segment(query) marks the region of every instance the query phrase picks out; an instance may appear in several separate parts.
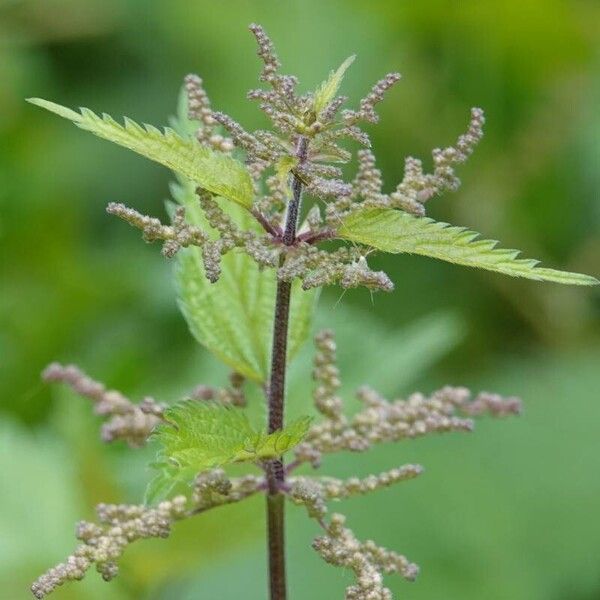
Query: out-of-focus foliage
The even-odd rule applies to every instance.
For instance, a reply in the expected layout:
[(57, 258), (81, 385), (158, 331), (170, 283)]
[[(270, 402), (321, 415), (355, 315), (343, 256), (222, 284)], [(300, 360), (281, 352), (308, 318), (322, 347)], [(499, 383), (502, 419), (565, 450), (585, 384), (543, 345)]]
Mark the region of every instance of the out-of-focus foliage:
[[(163, 124), (186, 72), (199, 72), (214, 103), (251, 128), (265, 126), (259, 111), (243, 99), (260, 69), (247, 23), (262, 22), (274, 39), (288, 72), (298, 72), (305, 89), (315, 89), (329, 68), (355, 52), (358, 58), (344, 78), (344, 92), (357, 99), (386, 71), (402, 71), (403, 81), (381, 106), (381, 122), (371, 130), (384, 178), (397, 182), (406, 154), (428, 158), (431, 148), (452, 142), (464, 126), (464, 113), (474, 104), (487, 110), (486, 137), (461, 173), (461, 192), (432, 201), (428, 213), (437, 220), (460, 223), (559, 268), (596, 275), (600, 272), (599, 186), (600, 6), (592, 0), (506, 0), (501, 3), (375, 0), (214, 2), (105, 0), (0, 0), (0, 384), (3, 487), (0, 496), (0, 596), (26, 599), (29, 580), (73, 550), (73, 522), (91, 516), (91, 506), (100, 501), (138, 501), (151, 474), (142, 470), (150, 455), (101, 445), (89, 407), (66, 392), (46, 389), (39, 382), (39, 372), (50, 360), (77, 361), (90, 373), (136, 397), (150, 393), (165, 401), (179, 400), (198, 381), (222, 383), (226, 374), (198, 349), (176, 307), (170, 265), (133, 230), (103, 213), (107, 201), (120, 201), (161, 217), (171, 175), (120, 150), (87, 137), (24, 103), (25, 97), (40, 96)], [(405, 598), (588, 600), (600, 594), (597, 505), (599, 440), (597, 434), (600, 343), (598, 292), (509, 279), (414, 257), (369, 257), (370, 264), (386, 269), (398, 286), (395, 294), (370, 296), (365, 292), (347, 292), (340, 302), (356, 307), (352, 314), (333, 309), (346, 383), (370, 382), (384, 392), (409, 391), (415, 385), (428, 392), (447, 382), (523, 396), (526, 414), (511, 422), (479, 422), (476, 434), (406, 444), (403, 456), (373, 455), (375, 464), (423, 461), (428, 471), (421, 479), (343, 507), (355, 529), (404, 552), (423, 567), (416, 584), (396, 584)], [(227, 507), (178, 526), (169, 540), (141, 542), (127, 553), (122, 574), (108, 586), (94, 577), (57, 593), (55, 598), (114, 599), (264, 596), (263, 503), (251, 500), (247, 506)], [(312, 552), (303, 515), (291, 513), (291, 576), (296, 598), (341, 597), (343, 585)], [(292, 367), (290, 416), (307, 413), (307, 347)], [(334, 463), (340, 476), (369, 472), (373, 463), (351, 456)], [(443, 307), (462, 315), (463, 324), (443, 315), (430, 321), (423, 342), (416, 334), (426, 324), (405, 325)], [(462, 342), (431, 369), (436, 338), (449, 350), (462, 332)], [(317, 319), (322, 325), (340, 293), (324, 293)]]

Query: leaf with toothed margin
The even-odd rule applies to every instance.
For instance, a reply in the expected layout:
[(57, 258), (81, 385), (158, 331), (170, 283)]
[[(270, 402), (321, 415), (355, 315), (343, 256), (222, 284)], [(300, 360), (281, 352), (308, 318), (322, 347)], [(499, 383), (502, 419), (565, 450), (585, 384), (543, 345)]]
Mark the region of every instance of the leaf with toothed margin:
[(457, 227), (425, 217), (417, 217), (401, 211), (392, 209), (366, 208), (352, 213), (343, 219), (338, 231), (339, 237), (387, 252), (416, 254), (435, 258), (460, 265), (488, 270), (512, 276), (571, 285), (583, 285), (588, 286), (600, 283), (596, 278), (587, 275), (538, 267), (538, 260), (518, 258), (519, 250), (497, 248), (497, 241), (477, 239), (479, 234), (462, 227)]
[(199, 472), (233, 463), (261, 461), (280, 457), (301, 442), (308, 430), (311, 421), (310, 417), (301, 417), (280, 430), (267, 434), (253, 427), (244, 410), (216, 403), (189, 400), (180, 403), (165, 411), (164, 422), (157, 426), (150, 439), (160, 444), (156, 462), (152, 465), (158, 472), (147, 488), (146, 501), (152, 503), (168, 494), (178, 482), (190, 483)]
[(321, 83), (319, 87), (315, 92), (313, 102), (313, 112), (318, 116), (336, 96), (343, 79), (346, 70), (348, 69), (355, 59), (355, 54), (346, 59), (338, 69), (330, 72), (328, 79)]
[(49, 101), (37, 98), (32, 98), (27, 101), (74, 122), (78, 127), (133, 151), (163, 165), (184, 176), (204, 188), (246, 208), (250, 208), (253, 200), (253, 187), (251, 177), (242, 163), (227, 155), (201, 145), (191, 136), (183, 137), (169, 127), (162, 131), (151, 125), (142, 126), (125, 116), (123, 126), (106, 113), (101, 116), (86, 108), (82, 108), (77, 112)]

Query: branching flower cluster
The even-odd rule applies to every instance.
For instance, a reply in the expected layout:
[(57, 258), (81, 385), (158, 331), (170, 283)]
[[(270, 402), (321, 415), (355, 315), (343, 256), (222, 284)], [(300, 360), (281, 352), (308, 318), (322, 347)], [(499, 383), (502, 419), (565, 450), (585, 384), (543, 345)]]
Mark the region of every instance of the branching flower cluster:
[(391, 591), (383, 585), (383, 574), (398, 573), (409, 581), (414, 581), (418, 574), (419, 568), (402, 555), (379, 546), (370, 540), (363, 542), (359, 541), (351, 530), (345, 527), (345, 517), (335, 512), (326, 526), (326, 534), (316, 538), (313, 543), (313, 547), (325, 561), (333, 565), (352, 570), (357, 581), (346, 589), (346, 600), (392, 600)]
[(61, 382), (65, 383), (80, 395), (94, 402), (94, 412), (107, 418), (101, 429), (102, 441), (109, 442), (116, 440), (124, 440), (132, 447), (139, 447), (145, 444), (148, 437), (161, 418), (165, 406), (158, 403), (151, 397), (144, 398), (141, 403), (135, 404), (121, 393), (115, 390), (107, 390), (103, 384), (90, 378), (75, 365), (68, 365), (64, 366), (58, 363), (52, 363), (44, 371), (42, 375), (43, 380), (47, 382)]
[[(362, 122), (377, 123), (376, 108), (386, 94), (400, 79), (399, 73), (390, 73), (375, 84), (356, 110), (341, 109), (348, 98), (336, 95), (343, 73), (355, 57), (350, 58), (315, 91), (297, 94), (297, 77), (280, 73), (281, 64), (271, 41), (261, 26), (251, 24), (250, 29), (256, 38), (259, 58), (264, 62), (260, 78), (269, 88), (250, 90), (247, 98), (257, 101), (275, 129), (249, 132), (225, 113), (213, 110), (200, 77), (188, 74), (185, 81), (189, 119), (199, 124), (195, 138), (205, 146), (226, 154), (241, 153), (254, 180), (255, 196), (251, 211), (263, 231), (242, 230), (223, 210), (210, 191), (197, 188), (198, 201), (212, 232), (186, 223), (185, 208), (179, 207), (173, 216), (172, 225), (166, 225), (121, 204), (111, 203), (106, 210), (141, 230), (145, 241), (163, 241), (163, 255), (171, 258), (179, 249), (194, 246), (201, 247), (206, 275), (211, 282), (219, 280), (221, 256), (233, 250), (246, 253), (262, 268), (276, 268), (280, 280), (302, 279), (304, 289), (336, 284), (349, 288), (363, 286), (373, 290), (392, 291), (393, 283), (384, 272), (371, 270), (365, 257), (369, 250), (358, 245), (320, 248), (319, 243), (336, 238), (342, 219), (353, 212), (367, 207), (396, 208), (417, 215), (424, 215), (424, 203), (433, 196), (459, 186), (453, 166), (466, 160), (481, 137), (484, 118), (481, 109), (474, 109), (467, 133), (459, 137), (455, 146), (433, 150), (434, 172), (426, 174), (419, 159), (407, 157), (404, 177), (393, 193), (384, 194), (381, 173), (376, 167), (369, 136), (360, 126)], [(305, 193), (315, 199), (293, 243), (285, 239), (284, 223), (290, 195), (290, 181), (300, 181)], [(351, 160), (353, 154), (339, 143), (350, 139), (366, 148), (357, 152), (358, 169), (353, 181), (345, 182), (340, 165)]]
[[(311, 427), (304, 441), (295, 448), (296, 460), (287, 467), (290, 472), (306, 462), (316, 468), (320, 466), (324, 454), (343, 451), (360, 452), (368, 450), (373, 444), (399, 441), (429, 434), (456, 431), (473, 431), (474, 423), (471, 417), (486, 413), (498, 417), (521, 413), (521, 401), (514, 397), (504, 398), (498, 395), (484, 392), (473, 398), (468, 389), (446, 387), (429, 396), (418, 393), (390, 402), (367, 386), (356, 391), (365, 408), (351, 416), (346, 415), (338, 392), (341, 385), (340, 374), (336, 364), (336, 346), (333, 333), (325, 329), (315, 337), (316, 352), (313, 376), (316, 383), (313, 393), (315, 408), (324, 418)], [(304, 505), (309, 513), (326, 531), (325, 535), (316, 539), (313, 546), (325, 560), (331, 564), (351, 569), (356, 574), (356, 583), (345, 590), (347, 600), (389, 600), (392, 592), (383, 586), (383, 574), (397, 572), (410, 581), (418, 574), (418, 568), (404, 557), (379, 547), (373, 541), (359, 542), (351, 531), (344, 527), (345, 518), (338, 514), (332, 515), (330, 522), (326, 524), (327, 502), (365, 494), (418, 476), (424, 471), (420, 465), (409, 464), (361, 479), (357, 477), (343, 480), (327, 477), (313, 477), (301, 476), (287, 478), (290, 488), (289, 497), (293, 502)]]
[(446, 191), (455, 191), (461, 185), (454, 169), (455, 165), (466, 161), (483, 135), (484, 115), (480, 108), (473, 108), (467, 132), (458, 138), (456, 145), (442, 149), (436, 148), (432, 153), (434, 168), (433, 173), (424, 173), (421, 160), (408, 156), (405, 161), (404, 177), (391, 194), (383, 194), (382, 189), (383, 183), (381, 173), (375, 166), (375, 157), (370, 149), (361, 150), (357, 153), (358, 163), (358, 170), (353, 183), (352, 204), (348, 205), (347, 201), (339, 201), (328, 208), (328, 219), (333, 224), (349, 211), (367, 207), (397, 208), (418, 216), (425, 216), (425, 204), (429, 199)]
[[(473, 399), (468, 389), (446, 387), (428, 396), (419, 393), (389, 402), (367, 386), (356, 391), (365, 407), (353, 415), (346, 415), (339, 391), (341, 384), (340, 373), (336, 363), (336, 344), (332, 331), (324, 330), (316, 335), (313, 376), (315, 383), (313, 391), (314, 406), (321, 418), (310, 427), (303, 442), (295, 446), (295, 460), (286, 467), (288, 476), (280, 491), (293, 504), (304, 506), (308, 514), (322, 530), (312, 546), (326, 562), (353, 571), (356, 581), (346, 589), (346, 600), (389, 600), (393, 596), (383, 582), (384, 574), (398, 573), (410, 582), (418, 575), (418, 567), (403, 556), (379, 546), (370, 540), (361, 542), (345, 524), (345, 517), (337, 512), (329, 516), (328, 503), (370, 493), (416, 477), (423, 473), (423, 466), (407, 464), (361, 478), (340, 479), (328, 476), (296, 475), (295, 470), (309, 462), (315, 469), (321, 466), (323, 455), (346, 451), (365, 451), (377, 443), (394, 442), (435, 433), (473, 430), (473, 417), (486, 413), (498, 417), (520, 413), (520, 400), (483, 392)], [(120, 505), (98, 505), (99, 524), (79, 523), (76, 535), (83, 543), (67, 560), (41, 576), (31, 587), (35, 596), (40, 599), (67, 580), (81, 579), (93, 563), (106, 580), (117, 574), (116, 562), (129, 543), (146, 537), (167, 537), (173, 522), (228, 504), (239, 502), (257, 493), (264, 493), (267, 488), (266, 473), (230, 477), (222, 467), (199, 472), (187, 496), (178, 496), (155, 507)], [(102, 429), (102, 437), (105, 442), (122, 439), (137, 447), (145, 443), (153, 428), (163, 417), (163, 405), (148, 397), (138, 406), (121, 394), (88, 377), (76, 367), (54, 363), (43, 372), (44, 380), (65, 383), (82, 396), (93, 400), (97, 414), (112, 416)], [(245, 406), (242, 377), (232, 372), (229, 386), (223, 389), (199, 384), (188, 396), (199, 402), (219, 402), (231, 406)], [(114, 426), (114, 419), (124, 419), (128, 426)]]
[(202, 246), (208, 241), (208, 235), (200, 228), (187, 224), (185, 220), (185, 207), (179, 207), (174, 214), (172, 226), (161, 224), (159, 219), (143, 215), (134, 209), (128, 207), (121, 203), (109, 203), (106, 209), (108, 213), (119, 217), (131, 225), (141, 230), (145, 241), (151, 242), (159, 240), (164, 241), (162, 252), (165, 257), (173, 257), (179, 249), (187, 247), (191, 245)]
[(154, 508), (150, 508), (143, 505), (118, 505), (100, 504), (96, 508), (100, 524), (82, 521), (76, 525), (76, 537), (83, 542), (67, 560), (51, 569), (36, 580), (31, 589), (36, 598), (41, 599), (67, 581), (83, 579), (87, 570), (94, 564), (104, 580), (109, 581), (117, 575), (118, 571), (117, 561), (127, 546), (137, 540), (155, 537), (169, 537), (172, 523), (184, 517), (186, 513), (186, 497), (178, 496), (169, 501), (164, 501)]

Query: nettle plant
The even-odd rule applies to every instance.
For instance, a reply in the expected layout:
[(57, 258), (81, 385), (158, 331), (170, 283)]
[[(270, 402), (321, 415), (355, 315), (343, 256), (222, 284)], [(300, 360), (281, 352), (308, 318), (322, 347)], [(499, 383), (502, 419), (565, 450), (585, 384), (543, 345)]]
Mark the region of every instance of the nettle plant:
[[(101, 438), (107, 442), (122, 440), (137, 448), (152, 440), (158, 447), (154, 476), (143, 505), (98, 505), (98, 523), (80, 522), (77, 526), (78, 547), (70, 557), (41, 576), (32, 586), (34, 596), (41, 599), (68, 580), (80, 580), (93, 564), (106, 581), (118, 574), (117, 560), (130, 543), (143, 538), (168, 536), (173, 523), (256, 494), (266, 495), (270, 594), (272, 600), (286, 599), (284, 544), (284, 502), (302, 505), (321, 531), (312, 546), (326, 562), (353, 571), (356, 581), (345, 590), (348, 600), (386, 600), (392, 597), (382, 575), (396, 572), (409, 581), (416, 578), (419, 568), (402, 555), (356, 537), (341, 514), (328, 512), (331, 501), (368, 493), (420, 475), (423, 467), (409, 463), (377, 474), (343, 480), (297, 473), (300, 466), (319, 468), (325, 455), (338, 452), (364, 452), (379, 443), (397, 442), (434, 433), (473, 430), (473, 417), (485, 413), (499, 417), (520, 412), (520, 400), (484, 392), (474, 397), (467, 389), (446, 387), (428, 396), (420, 393), (389, 401), (367, 385), (356, 391), (363, 408), (347, 415), (341, 398), (334, 334), (326, 329), (315, 336), (314, 395), (315, 414), (284, 424), (285, 384), (288, 365), (309, 334), (320, 287), (328, 285), (391, 292), (395, 286), (385, 272), (371, 270), (366, 257), (373, 251), (417, 254), (518, 277), (577, 285), (597, 285), (594, 277), (538, 267), (536, 260), (522, 259), (515, 250), (499, 249), (495, 241), (477, 239), (477, 233), (425, 217), (425, 203), (433, 197), (460, 186), (454, 168), (466, 160), (482, 137), (483, 110), (472, 108), (468, 129), (453, 146), (433, 150), (433, 172), (425, 172), (419, 159), (407, 157), (403, 178), (391, 194), (384, 193), (369, 138), (358, 124), (378, 122), (375, 107), (401, 76), (392, 72), (376, 83), (357, 109), (342, 109), (347, 98), (337, 95), (342, 79), (354, 57), (350, 57), (313, 92), (297, 94), (297, 77), (282, 74), (272, 43), (261, 26), (251, 25), (263, 66), (260, 78), (267, 88), (248, 92), (273, 123), (273, 129), (248, 132), (226, 114), (212, 109), (199, 76), (186, 76), (177, 119), (164, 131), (126, 119), (124, 125), (84, 108), (79, 113), (42, 99), (29, 101), (74, 122), (79, 127), (173, 169), (177, 178), (168, 207), (170, 225), (120, 204), (110, 203), (107, 210), (141, 231), (146, 242), (163, 241), (162, 254), (175, 258), (179, 305), (196, 339), (233, 370), (227, 387), (198, 386), (186, 399), (169, 406), (147, 397), (139, 405), (87, 376), (75, 366), (49, 365), (43, 379), (63, 382), (93, 402), (96, 413), (105, 417)], [(252, 418), (247, 405), (249, 386), (258, 386), (269, 411), (266, 425)], [(339, 165), (351, 161), (352, 153), (340, 144), (349, 139), (364, 147), (356, 153), (358, 167), (354, 178), (345, 182)], [(246, 462), (253, 471), (240, 476), (228, 475), (227, 467)]]

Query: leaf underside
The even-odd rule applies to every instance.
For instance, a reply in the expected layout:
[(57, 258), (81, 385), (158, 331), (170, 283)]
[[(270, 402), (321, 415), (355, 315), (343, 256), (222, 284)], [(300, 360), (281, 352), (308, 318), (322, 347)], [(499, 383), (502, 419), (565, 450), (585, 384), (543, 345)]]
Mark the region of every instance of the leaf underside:
[(191, 136), (181, 136), (169, 127), (162, 131), (151, 125), (141, 125), (126, 117), (122, 126), (106, 113), (101, 116), (86, 108), (81, 108), (79, 113), (70, 109), (42, 99), (32, 98), (28, 101), (74, 122), (78, 127), (133, 151), (163, 165), (184, 176), (206, 189), (247, 208), (252, 207), (253, 187), (249, 173), (241, 163), (227, 155), (201, 145)]
[(405, 253), (422, 255), (465, 266), (478, 268), (501, 273), (516, 277), (574, 285), (595, 285), (600, 282), (591, 276), (546, 268), (538, 267), (539, 260), (518, 258), (519, 250), (497, 248), (497, 241), (477, 239), (480, 234), (462, 227), (454, 226), (425, 217), (417, 217), (398, 210), (370, 208), (352, 213), (343, 220), (338, 232), (339, 237), (391, 253)]

